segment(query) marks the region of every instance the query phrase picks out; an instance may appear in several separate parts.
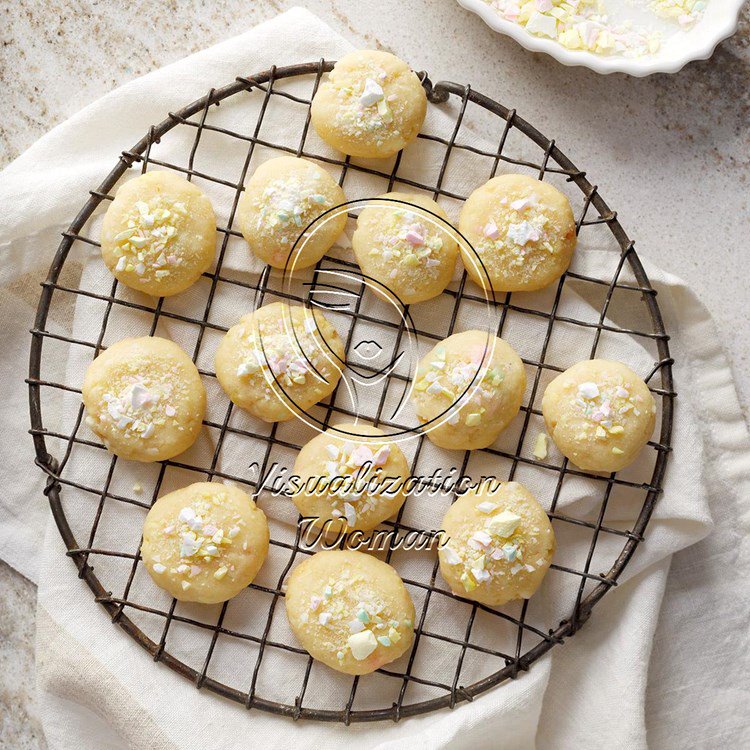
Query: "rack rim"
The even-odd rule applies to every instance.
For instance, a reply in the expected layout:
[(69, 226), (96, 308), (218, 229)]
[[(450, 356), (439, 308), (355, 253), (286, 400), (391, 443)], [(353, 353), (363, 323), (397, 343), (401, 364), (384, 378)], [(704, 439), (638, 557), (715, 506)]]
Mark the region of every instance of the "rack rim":
[(514, 678), (557, 644), (572, 636), (590, 618), (593, 608), (617, 581), (641, 541), (660, 493), (670, 451), (674, 404), (672, 365), (667, 335), (654, 290), (627, 234), (595, 186), (553, 142), (512, 110), (467, 86), (447, 81), (439, 81), (433, 86), (426, 74), (420, 74), (429, 99), (434, 104), (446, 102), (451, 95), (465, 98), (507, 121), (512, 117), (513, 125), (538, 145), (568, 173), (568, 180), (574, 182), (604, 219), (627, 259), (638, 283), (645, 293), (641, 295), (649, 311), (659, 358), (657, 364), (664, 386), (660, 443), (665, 449), (659, 450), (646, 497), (632, 531), (606, 577), (608, 582), (600, 581), (581, 601), (572, 617), (563, 621), (538, 644), (503, 668), (468, 686), (454, 688), (451, 693), (431, 699), (389, 708), (354, 710), (318, 709), (280, 703), (254, 695), (249, 706), (246, 693), (200, 673), (175, 657), (141, 631), (102, 585), (86, 558), (75, 552), (81, 549), (68, 522), (62, 504), (57, 459), (47, 451), (43, 420), (40, 376), (45, 328), (56, 284), (76, 236), (123, 174), (158, 140), (182, 121), (235, 94), (262, 86), (272, 80), (330, 72), (335, 61), (322, 60), (269, 69), (249, 78), (240, 78), (192, 102), (155, 125), (130, 149), (121, 154), (117, 164), (94, 191), (64, 233), (42, 287), (31, 340), (28, 380), (31, 432), (36, 454), (35, 462), (48, 476), (45, 491), (57, 528), (82, 578), (114, 622), (157, 661), (212, 692), (251, 708), (292, 718), (345, 723), (391, 721), (454, 706), (474, 698), (508, 679)]

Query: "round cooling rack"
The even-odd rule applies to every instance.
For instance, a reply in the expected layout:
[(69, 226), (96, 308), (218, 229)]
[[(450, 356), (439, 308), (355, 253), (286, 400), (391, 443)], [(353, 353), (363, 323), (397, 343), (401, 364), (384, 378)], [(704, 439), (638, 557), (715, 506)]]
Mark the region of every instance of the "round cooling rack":
[[(641, 542), (661, 488), (670, 449), (674, 393), (668, 340), (653, 288), (620, 221), (586, 177), (550, 140), (508, 108), (464, 85), (421, 77), (430, 102), (451, 125), (445, 134), (421, 133), (416, 146), (433, 150), (431, 179), (406, 174), (406, 151), (377, 164), (313, 152), (309, 102), (333, 61), (322, 61), (268, 70), (217, 89), (169, 116), (126, 152), (87, 201), (64, 235), (43, 287), (32, 337), (29, 374), (31, 425), (38, 465), (49, 476), (45, 492), (68, 553), (99, 603), (117, 624), (156, 659), (203, 688), (251, 708), (291, 717), (340, 722), (396, 720), (468, 701), (518, 674), (581, 627), (597, 602), (614, 586)], [(152, 336), (164, 320), (196, 331), (193, 357), (207, 385), (216, 375), (200, 363), (206, 337), (228, 330), (211, 316), (225, 288), (233, 288), (261, 302), (269, 295), (302, 302), (303, 298), (273, 290), (273, 275), (263, 271), (251, 280), (233, 278), (225, 263), (230, 242), (241, 242), (241, 235), (233, 226), (234, 214), (255, 150), (302, 156), (340, 170), (339, 183), (346, 189), (360, 176), (379, 186), (370, 198), (401, 186), (460, 204), (468, 193), (451, 188), (451, 170), (463, 158), (487, 166), (472, 189), (496, 174), (501, 167), (570, 185), (580, 239), (586, 232), (609, 244), (610, 270), (600, 275), (567, 271), (539, 306), (532, 295), (504, 293), (495, 302), (499, 323), (497, 335), (512, 341), (514, 320), (521, 316), (535, 324), (534, 353), (521, 352), (530, 383), (511, 443), (454, 455), (462, 473), (476, 456), (493, 462), (499, 479), (524, 479), (530, 471), (543, 476), (550, 489), (539, 498), (554, 524), (559, 548), (548, 575), (550, 590), (565, 598), (563, 610), (550, 614), (544, 609), (548, 583), (531, 599), (495, 610), (454, 595), (442, 584), (434, 552), (422, 569), (405, 574), (393, 549), (384, 557), (399, 570), (416, 604), (415, 640), (409, 653), (370, 676), (352, 678), (315, 663), (290, 635), (278, 635), (285, 618), (281, 601), (288, 572), (311, 551), (302, 544), (300, 529), (292, 523), (286, 536), (273, 530), (267, 567), (277, 562), (271, 583), (256, 581), (233, 601), (203, 609), (168, 600), (149, 580), (139, 556), (141, 522), (173, 471), (194, 472), (193, 481), (230, 480), (254, 489), (258, 480), (223, 469), (220, 458), (230, 440), (262, 446), (262, 470), (275, 460), (275, 450), (297, 451), (302, 441), (289, 436), (289, 423), (238, 428), (227, 399), (219, 416), (208, 414), (203, 429), (216, 436), (213, 460), (206, 466), (192, 465), (183, 457), (144, 467), (154, 471), (153, 487), (141, 496), (124, 491), (116, 479), (124, 463), (111, 455), (85, 425), (80, 380), (58, 364), (83, 351), (90, 362), (108, 343), (133, 333), (109, 330), (121, 311), (144, 317)], [(172, 169), (203, 185), (226, 189), (233, 195), (227, 225), (218, 227), (220, 244), (215, 270), (204, 274), (205, 300), (192, 314), (162, 298), (157, 301), (126, 290), (110, 277), (97, 288), (80, 283), (82, 263), (73, 260), (76, 252), (96, 252), (98, 237), (87, 231), (95, 210), (112, 199), (115, 185), (131, 168), (143, 172), (150, 168)], [(596, 358), (607, 336), (628, 336), (649, 353), (648, 366), (640, 371), (658, 402), (659, 438), (647, 444), (644, 474), (592, 475), (555, 458), (537, 459), (528, 447), (541, 414), (537, 406), (546, 382), (573, 362), (555, 361), (553, 339), (563, 327), (589, 337), (576, 359)], [(414, 334), (433, 342), (453, 333), (465, 307), (482, 301), (464, 274), (443, 294), (441, 313), (416, 318)], [(294, 109), (300, 117), (299, 143), (278, 143), (263, 125), (280, 106)], [(207, 138), (215, 146), (242, 150), (234, 176), (212, 174), (210, 159), (198, 163)], [(405, 325), (366, 314), (360, 299), (348, 312), (347, 355), (356, 324), (379, 325), (399, 344)], [(221, 102), (258, 112), (238, 129), (213, 123)], [(597, 298), (593, 317), (572, 317), (564, 305), (571, 288)], [(581, 512), (564, 500), (566, 488), (584, 480), (596, 493)], [(82, 337), (68, 321), (82, 303), (96, 305), (87, 317), (97, 333)], [(131, 514), (129, 539), (108, 539), (107, 526), (118, 512)], [(411, 474), (421, 475), (422, 460), (433, 448), (422, 434), (414, 439)], [(162, 160), (157, 146), (173, 135), (186, 147), (180, 159)], [(377, 412), (363, 416), (376, 424), (389, 425), (383, 409), (389, 384), (401, 377), (394, 371), (384, 381)], [(403, 533), (416, 530), (409, 520), (410, 498), (388, 527)], [(569, 533), (587, 541), (581, 559), (568, 560), (564, 554)], [(495, 134), (493, 148), (476, 145), (472, 137), (480, 120)], [(322, 406), (326, 418), (353, 414), (337, 401), (339, 388)], [(612, 321), (623, 300), (640, 325), (623, 327)], [(353, 262), (328, 255), (316, 267), (357, 269)], [(606, 515), (621, 494), (627, 495), (628, 523), (620, 513)], [(265, 674), (276, 658), (288, 660), (285, 673)], [(81, 463), (95, 480), (82, 480), (73, 468)], [(247, 604), (254, 616), (245, 620), (235, 612)], [(446, 632), (441, 625), (460, 617), (459, 628)], [(188, 637), (200, 645), (187, 651), (179, 645)]]

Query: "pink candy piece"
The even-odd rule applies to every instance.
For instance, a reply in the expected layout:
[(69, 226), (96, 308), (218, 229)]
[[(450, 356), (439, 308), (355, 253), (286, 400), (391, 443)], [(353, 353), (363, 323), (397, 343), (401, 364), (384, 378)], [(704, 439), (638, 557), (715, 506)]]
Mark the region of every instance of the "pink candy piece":
[(424, 238), (415, 228), (411, 228), (406, 232), (405, 239), (413, 246), (418, 246), (424, 244)]
[(491, 219), (485, 226), (483, 230), (484, 235), (492, 239), (496, 239), (499, 235), (499, 230), (497, 226)]
[(375, 455), (373, 459), (373, 466), (381, 466), (385, 464), (390, 454), (390, 447), (386, 445), (379, 449)]
[(368, 462), (372, 461), (373, 457), (373, 452), (366, 446), (360, 445), (351, 453), (351, 459), (356, 465), (361, 466)]

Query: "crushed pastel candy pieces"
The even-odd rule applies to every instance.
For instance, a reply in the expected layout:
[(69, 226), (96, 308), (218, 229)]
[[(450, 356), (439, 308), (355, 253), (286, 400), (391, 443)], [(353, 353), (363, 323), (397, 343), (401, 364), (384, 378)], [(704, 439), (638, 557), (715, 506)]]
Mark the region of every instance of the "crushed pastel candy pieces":
[[(481, 528), (472, 531), (452, 546), (446, 545), (440, 549), (441, 561), (450, 566), (462, 565), (463, 569), (460, 580), (466, 592), (471, 592), (479, 585), (509, 571), (513, 575), (527, 568), (517, 563), (523, 559), (522, 543), (523, 537), (518, 533), (522, 517), (505, 508), (495, 513), (500, 506), (496, 503), (483, 501), (476, 506), (481, 513), (490, 514)], [(510, 563), (515, 564), (510, 568), (506, 567)]]
[[(212, 498), (200, 497), (180, 509), (179, 513), (159, 530), (162, 537), (176, 543), (175, 551), (179, 557), (179, 563), (169, 569), (170, 574), (189, 579), (196, 578), (206, 570), (216, 580), (222, 580), (235, 570), (234, 565), (222, 560), (223, 550), (233, 544), (232, 539), (236, 538), (245, 522), (238, 514), (232, 516), (230, 529), (236, 529), (235, 533), (227, 532), (215, 522), (208, 522), (215, 507), (221, 507), (227, 497), (223, 493)], [(214, 563), (215, 569), (202, 567)], [(248, 551), (246, 542), (242, 547), (243, 551)], [(154, 570), (159, 571), (154, 565)]]
[[(168, 374), (153, 379), (148, 382), (131, 376), (113, 385), (112, 389), (102, 395), (101, 401), (104, 408), (98, 416), (98, 421), (103, 424), (108, 421), (118, 429), (133, 437), (146, 440), (154, 434), (157, 428), (167, 423), (165, 417), (170, 417), (169, 411), (175, 412), (169, 401), (177, 392), (177, 387)], [(92, 427), (96, 426), (97, 419), (89, 414), (87, 418), (87, 424)]]
[[(637, 406), (640, 402), (640, 396), (633, 396), (628, 388), (621, 383), (607, 382), (598, 384), (590, 380), (577, 385), (573, 404), (589, 423), (595, 439), (600, 440), (607, 440), (624, 434), (626, 417), (631, 411), (636, 417), (641, 413)], [(578, 434), (577, 439), (586, 440), (589, 436), (586, 430)]]
[(175, 268), (185, 261), (172, 249), (183, 219), (188, 213), (185, 203), (169, 199), (162, 195), (155, 195), (147, 201), (140, 200), (135, 202), (132, 209), (124, 216), (126, 227), (113, 237), (114, 245), (113, 253), (118, 259), (115, 267), (116, 271), (135, 272), (143, 283), (148, 282), (150, 276), (160, 279), (170, 275)]
[[(376, 65), (372, 65), (356, 82), (338, 78), (334, 69), (326, 85), (334, 87), (340, 105), (333, 118), (337, 127), (351, 137), (359, 138), (372, 134), (382, 142), (384, 128), (394, 122), (393, 110), (390, 105), (398, 98), (386, 92), (388, 74)], [(398, 129), (393, 134), (398, 135)]]
[[(276, 384), (284, 388), (303, 386), (322, 377), (327, 377), (331, 367), (330, 361), (323, 352), (318, 342), (322, 335), (313, 318), (306, 318), (302, 321), (294, 316), (290, 322), (288, 315), (272, 320), (253, 321), (253, 329), (245, 331), (242, 336), (242, 358), (236, 368), (236, 375), (241, 378), (252, 377), (263, 383), (267, 393), (272, 393)], [(293, 331), (288, 330), (291, 325)]]
[[(324, 447), (319, 476), (329, 480), (327, 488), (327, 496), (331, 504), (331, 515), (335, 518), (344, 518), (349, 527), (355, 527), (359, 516), (370, 511), (375, 506), (381, 497), (376, 483), (365, 481), (379, 476), (387, 463), (392, 450), (389, 443), (357, 443), (350, 441), (337, 441), (329, 443)], [(353, 492), (350, 482), (335, 483), (331, 480), (340, 478), (358, 479), (364, 481), (364, 491)]]
[(257, 214), (255, 225), (257, 231), (267, 236), (275, 235), (280, 232), (285, 235), (290, 232), (296, 235), (302, 227), (306, 226), (329, 206), (329, 200), (321, 191), (321, 182), (323, 175), (311, 165), (308, 170), (271, 181), (260, 194), (254, 197), (253, 204)]
[[(530, 34), (555, 40), (570, 50), (583, 50), (604, 56), (617, 55), (628, 58), (648, 57), (659, 51), (662, 45), (664, 34), (659, 30), (647, 25), (637, 25), (628, 20), (619, 21), (609, 16), (604, 0), (484, 0), (502, 17), (525, 28)], [(702, 16), (706, 8), (706, 0), (651, 0), (646, 7), (656, 18), (673, 22), (677, 31), (690, 30)]]

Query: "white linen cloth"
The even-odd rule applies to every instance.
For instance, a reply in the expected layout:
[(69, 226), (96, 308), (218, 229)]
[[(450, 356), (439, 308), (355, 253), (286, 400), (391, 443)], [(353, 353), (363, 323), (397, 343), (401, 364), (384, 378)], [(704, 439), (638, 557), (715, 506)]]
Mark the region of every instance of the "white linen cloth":
[[(121, 87), (49, 133), (0, 175), (0, 202), (7, 207), (0, 223), (5, 352), (2, 365), (10, 393), (4, 419), (19, 438), (2, 445), (4, 494), (0, 500), (0, 550), (5, 560), (39, 584), (37, 662), (42, 720), (50, 748), (169, 748), (240, 747), (250, 741), (261, 746), (345, 746), (353, 741), (379, 747), (501, 746), (509, 748), (646, 747), (646, 695), (653, 715), (647, 731), (655, 746), (702, 747), (730, 739), (737, 747), (750, 738), (741, 710), (747, 705), (746, 648), (747, 598), (732, 571), (747, 570), (747, 499), (750, 494), (750, 441), (712, 321), (696, 297), (678, 279), (648, 265), (672, 344), (678, 393), (672, 456), (661, 496), (646, 535), (619, 585), (596, 607), (590, 623), (519, 678), (455, 709), (393, 723), (348, 727), (301, 722), (242, 709), (203, 692), (163, 666), (153, 665), (136, 644), (110, 622), (64, 556), (64, 545), (47, 513), (41, 472), (17, 470), (33, 461), (30, 441), (21, 435), (27, 426), (26, 389), (18, 374), (26, 368), (27, 334), (42, 279), (58, 239), (87, 194), (111, 168), (117, 153), (140, 138), (149, 126), (218, 84), (279, 64), (339, 57), (351, 46), (308, 12), (297, 8), (242, 35)], [(98, 331), (91, 301), (80, 300), (67, 318), (48, 323), (87, 339)], [(602, 353), (638, 362), (645, 373), (653, 356), (632, 339), (605, 341)], [(681, 586), (666, 598), (661, 621), (657, 627), (672, 555), (702, 539), (711, 528), (710, 505), (721, 531), (679, 555)], [(593, 246), (580, 249), (575, 270), (604, 275), (613, 255)], [(106, 274), (95, 251), (78, 259), (84, 288), (98, 288)], [(571, 494), (561, 505), (585, 516), (587, 499), (598, 496), (586, 479), (571, 482)], [(79, 379), (90, 353), (71, 350), (67, 382)], [(187, 332), (174, 321), (162, 321), (160, 331), (188, 347)], [(580, 331), (566, 333), (553, 349), (580, 351)], [(215, 305), (227, 321), (236, 315), (238, 300), (230, 296)], [(632, 522), (632, 508), (617, 503), (610, 524)], [(133, 535), (133, 516), (111, 519), (110, 528)], [(591, 310), (586, 298), (564, 300), (573, 316)], [(112, 332), (141, 324), (119, 309)], [(552, 608), (565, 597), (552, 580), (544, 590)], [(245, 456), (224, 445), (222, 471)], [(76, 477), (90, 477), (96, 469), (84, 459), (71, 469)], [(583, 541), (571, 535), (558, 554), (575, 554)], [(465, 188), (478, 182), (468, 167), (457, 176)], [(185, 639), (183, 658), (196, 657), (201, 647)], [(126, 469), (119, 482), (126, 493), (137, 475)], [(181, 296), (176, 305), (194, 306), (198, 289)], [(191, 456), (200, 457), (213, 446), (202, 439)], [(72, 413), (76, 398), (61, 399), (63, 414)], [(291, 679), (279, 661), (277, 682)], [(276, 124), (275, 140), (285, 136), (284, 122)], [(83, 509), (66, 508), (73, 521)], [(107, 571), (106, 561), (95, 560), (98, 571)], [(210, 195), (222, 213), (221, 196)], [(338, 682), (326, 673), (334, 692)], [(441, 126), (439, 113), (429, 123)], [(283, 620), (283, 602), (276, 619)]]

